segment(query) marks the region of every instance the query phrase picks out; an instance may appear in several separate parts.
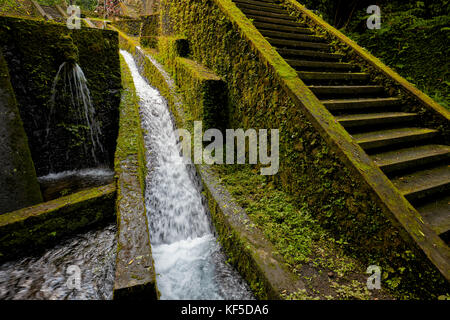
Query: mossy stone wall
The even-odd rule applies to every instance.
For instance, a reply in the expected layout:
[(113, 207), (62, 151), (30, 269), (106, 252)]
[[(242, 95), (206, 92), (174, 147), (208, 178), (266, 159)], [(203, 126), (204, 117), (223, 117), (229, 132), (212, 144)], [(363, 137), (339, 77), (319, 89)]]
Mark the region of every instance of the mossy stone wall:
[(46, 248), (56, 245), (61, 238), (91, 229), (95, 226), (103, 225), (112, 222), (115, 216), (114, 201), (116, 194), (116, 187), (114, 183), (109, 185), (85, 190), (74, 194), (30, 207), (0, 215), (0, 261), (4, 261), (17, 258), (29, 254), (39, 254)]
[(131, 36), (139, 36), (140, 34), (142, 24), (142, 20), (140, 19), (121, 19), (113, 23), (115, 26), (126, 33), (127, 34)]
[(182, 36), (162, 36), (158, 38), (158, 42), (157, 46), (158, 52), (158, 56), (161, 61), (166, 67), (169, 72), (172, 73), (175, 71), (175, 59), (178, 57), (187, 57), (189, 54), (189, 43), (188, 39)]
[[(368, 185), (353, 172), (329, 146), (329, 139), (312, 124), (310, 115), (293, 101), (286, 89), (286, 84), (279, 75), (290, 76), (290, 70), (274, 70), (265, 63), (254, 43), (248, 40), (248, 34), (258, 32), (253, 27), (245, 30), (238, 27), (236, 21), (229, 18), (221, 8), (228, 8), (232, 13), (234, 5), (231, 1), (219, 0), (194, 1), (190, 0), (162, 0), (161, 7), (162, 34), (177, 34), (185, 36), (189, 41), (192, 58), (212, 70), (226, 81), (231, 100), (229, 112), (231, 126), (235, 128), (280, 129), (280, 171), (272, 179), (280, 187), (297, 198), (300, 206), (307, 210), (335, 235), (335, 240), (348, 244), (348, 251), (369, 265), (374, 264), (381, 266), (383, 271), (383, 286), (414, 296), (431, 297), (448, 292), (449, 286), (447, 282), (394, 219), (385, 213), (386, 207)], [(272, 50), (269, 44), (262, 41), (257, 45), (268, 51)]]
[(46, 22), (4, 17), (0, 17), (0, 47), (8, 64), (12, 85), (16, 95), (22, 120), (28, 137), (31, 153), (38, 177), (44, 175), (51, 171), (56, 172), (89, 167), (93, 166), (92, 159), (85, 157), (84, 146), (90, 149), (90, 140), (83, 141), (87, 128), (80, 125), (64, 114), (57, 114), (63, 119), (51, 124), (48, 137), (46, 132), (50, 108), (50, 102), (53, 81), (61, 64), (66, 61), (76, 59), (86, 77), (96, 115), (97, 122), (99, 122), (102, 134), (99, 140), (107, 152), (97, 155), (99, 162), (112, 167), (118, 129), (118, 110), (121, 84), (117, 33), (113, 31), (83, 28), (79, 30), (69, 30), (65, 25)]
[(142, 47), (156, 48), (157, 46), (160, 27), (160, 22), (159, 24), (160, 18), (159, 13), (155, 13), (150, 15), (141, 17), (142, 21), (140, 36), (140, 43)]
[(10, 82), (9, 74), (6, 62), (0, 51), (0, 153), (0, 214), (15, 210), (42, 202), (42, 197), (30, 151), (27, 138), (20, 115), (13, 89)]
[(226, 83), (211, 71), (192, 60), (179, 57), (175, 59), (175, 70), (174, 74), (176, 83), (183, 93), (186, 105), (190, 107), (190, 112), (194, 120), (198, 120), (202, 121), (203, 131), (212, 128), (221, 130), (225, 130), (228, 122), (227, 102), (227, 92)]

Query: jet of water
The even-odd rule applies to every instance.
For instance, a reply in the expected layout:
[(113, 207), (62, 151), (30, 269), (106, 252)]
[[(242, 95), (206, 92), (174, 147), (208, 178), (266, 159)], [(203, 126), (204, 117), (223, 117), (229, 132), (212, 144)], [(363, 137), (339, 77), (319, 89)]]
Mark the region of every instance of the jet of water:
[[(95, 118), (95, 109), (93, 105), (89, 89), (87, 85), (87, 80), (80, 66), (76, 63), (63, 62), (60, 66), (52, 84), (52, 93), (50, 101), (50, 111), (47, 123), (46, 134), (46, 140), (48, 140), (49, 134), (57, 112), (67, 112), (64, 110), (57, 110), (56, 103), (59, 106), (65, 105), (76, 111), (76, 119), (70, 119), (84, 125), (88, 128), (88, 137), (91, 142), (92, 147), (90, 150), (90, 154), (96, 165), (98, 165), (97, 152), (104, 153), (104, 147), (100, 141), (101, 129)], [(86, 156), (88, 156), (89, 151), (84, 144), (84, 151)]]

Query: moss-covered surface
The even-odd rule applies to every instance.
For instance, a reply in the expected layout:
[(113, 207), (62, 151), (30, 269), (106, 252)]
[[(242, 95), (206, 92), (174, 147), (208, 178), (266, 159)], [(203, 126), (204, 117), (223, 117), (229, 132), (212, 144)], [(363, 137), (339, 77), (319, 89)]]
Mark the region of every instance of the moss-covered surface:
[(164, 64), (169, 72), (173, 74), (175, 70), (175, 59), (178, 57), (187, 57), (189, 53), (189, 41), (185, 37), (181, 36), (162, 36), (158, 38), (158, 46), (157, 44), (158, 53), (156, 57), (160, 62)]
[(25, 133), (13, 89), (11, 85), (8, 69), (5, 60), (0, 50), (0, 159), (0, 185), (2, 186), (0, 192), (0, 214), (26, 207), (42, 202), (42, 197), (30, 151), (28, 144), (28, 139)]
[(232, 127), (263, 129), (280, 128), (280, 171), (271, 180), (284, 191), (293, 196), (298, 206), (307, 210), (326, 229), (330, 230), (337, 242), (349, 244), (345, 246), (346, 251), (368, 266), (372, 264), (379, 265), (383, 271), (382, 286), (389, 288), (399, 296), (432, 298), (449, 291), (448, 283), (430, 262), (417, 244), (433, 259), (443, 266), (448, 265), (444, 243), (422, 222), (419, 215), (405, 199), (393, 188), (391, 183), (310, 91), (298, 77), (295, 71), (284, 61), (231, 1), (221, 0), (211, 0), (200, 3), (188, 0), (176, 1), (164, 0), (161, 4), (163, 34), (173, 33), (189, 38), (191, 57), (212, 70), (226, 81), (231, 100), (229, 113)]
[(60, 106), (64, 111), (56, 112), (57, 118), (52, 121), (48, 137), (46, 133), (51, 107), (50, 100), (52, 92), (52, 84), (62, 62), (75, 59), (82, 69), (87, 79), (92, 101), (96, 112), (96, 118), (100, 125), (102, 134), (100, 140), (106, 151), (103, 155), (97, 154), (98, 161), (112, 166), (118, 127), (118, 108), (120, 100), (120, 72), (117, 33), (107, 30), (100, 30), (84, 28), (80, 30), (70, 30), (63, 24), (22, 19), (0, 17), (0, 46), (8, 65), (22, 120), (29, 140), (30, 148), (38, 176), (46, 175), (51, 169), (55, 171), (70, 170), (92, 166), (92, 159), (87, 159), (84, 146), (89, 148), (91, 143), (87, 136), (87, 127), (73, 120), (73, 116), (79, 110), (69, 110), (64, 106)]
[[(284, 0), (284, 5), (289, 11), (291, 15), (298, 17), (298, 21), (311, 25), (318, 35), (325, 37), (334, 47), (335, 51), (346, 55), (349, 60), (360, 66), (362, 71), (369, 73), (372, 80), (376, 83), (385, 87), (390, 94), (400, 96), (403, 100), (404, 104), (403, 108), (405, 112), (415, 112), (420, 114), (420, 124), (426, 127), (438, 128), (442, 134), (440, 141), (435, 142), (446, 144), (450, 138), (450, 129), (449, 124), (450, 116), (450, 112), (436, 102), (378, 59), (342, 33), (329, 25), (319, 17), (314, 14), (295, 1), (289, 0)], [(419, 59), (409, 50), (408, 50), (413, 57), (414, 63), (419, 63)], [(390, 40), (390, 48), (395, 48)], [(409, 68), (414, 69), (414, 64)], [(426, 42), (430, 45), (427, 40), (421, 40)], [(437, 53), (442, 56), (442, 52)]]
[(228, 102), (226, 83), (212, 72), (194, 61), (189, 59), (179, 57), (175, 59), (175, 69), (174, 73), (176, 85), (182, 90), (185, 103), (188, 107), (193, 120), (202, 121), (203, 130), (214, 128), (221, 130), (227, 129), (228, 118), (227, 106)]
[(289, 270), (284, 259), (276, 249), (264, 236), (263, 232), (252, 223), (245, 212), (235, 201), (221, 182), (221, 178), (208, 166), (196, 166), (203, 182), (204, 189), (203, 193), (207, 200), (209, 210), (221, 244), (229, 258), (228, 262), (234, 266), (247, 282), (255, 295), (259, 300), (274, 299), (282, 299), (301, 290), (306, 290), (305, 281), (297, 274)]
[(145, 171), (146, 165), (143, 141), (143, 134), (140, 123), (139, 110), (139, 100), (136, 95), (132, 77), (125, 62), (121, 56), (122, 84), (123, 88), (121, 97), (119, 134), (115, 162), (115, 169), (117, 180), (117, 190), (116, 211), (118, 227), (118, 246), (116, 260), (116, 269), (113, 299), (157, 299), (159, 295), (156, 283), (154, 264), (151, 251), (149, 231), (145, 205)]
[(131, 36), (139, 36), (141, 31), (142, 24), (142, 20), (140, 19), (121, 19), (113, 23), (115, 26), (127, 34)]
[(249, 165), (239, 166), (227, 166), (223, 165), (212, 167), (236, 201), (245, 211), (249, 218), (245, 226), (250, 229), (258, 228), (263, 231), (264, 235), (274, 246), (278, 254), (282, 256), (289, 270), (301, 279), (304, 284), (304, 288), (298, 288), (293, 292), (283, 292), (282, 297), (286, 299), (391, 299), (384, 290), (377, 290), (369, 291), (366, 286), (367, 275), (366, 266), (356, 259), (347, 254), (344, 249), (349, 243), (337, 242), (331, 234), (322, 227), (307, 208), (299, 207), (294, 198), (276, 187), (266, 176), (260, 175), (258, 169)]
[(32, 3), (31, 0), (0, 0), (0, 15), (5, 16), (23, 17), (30, 19), (42, 19), (38, 11)]
[(0, 215), (0, 261), (16, 258), (26, 254), (38, 254), (48, 247), (56, 244), (58, 240), (65, 236), (71, 235), (77, 232), (81, 232), (100, 224), (111, 222), (114, 218), (114, 201), (116, 194), (116, 187), (114, 183), (106, 186), (85, 190), (74, 194), (47, 202), (41, 204)]
[(156, 48), (157, 46), (160, 27), (159, 21), (160, 19), (159, 13), (155, 13), (153, 14), (141, 17), (142, 21), (140, 36), (140, 43), (142, 47)]

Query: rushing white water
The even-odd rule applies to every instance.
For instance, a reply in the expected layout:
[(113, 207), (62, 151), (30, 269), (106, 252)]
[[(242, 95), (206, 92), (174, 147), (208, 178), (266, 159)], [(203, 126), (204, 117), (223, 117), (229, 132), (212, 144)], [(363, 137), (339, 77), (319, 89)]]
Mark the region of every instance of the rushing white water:
[[(0, 300), (61, 300), (112, 299), (112, 292), (114, 284), (114, 279), (116, 250), (116, 237), (117, 229), (115, 225), (111, 225), (102, 229), (90, 231), (84, 234), (80, 234), (65, 240), (54, 247), (47, 250), (42, 256), (28, 257), (0, 264)], [(79, 288), (71, 288), (66, 284), (73, 273), (69, 271), (71, 266), (77, 266), (80, 271), (81, 280)]]
[(226, 263), (226, 259), (216, 238), (197, 186), (182, 159), (173, 124), (166, 101), (157, 90), (151, 87), (140, 74), (133, 57), (126, 51), (120, 50), (130, 69), (141, 107), (141, 119), (145, 134), (145, 141), (147, 153), (146, 202), (153, 254), (157, 276), (157, 284), (161, 294), (161, 299), (251, 299), (252, 295), (248, 287), (236, 271)]
[[(90, 92), (87, 85), (87, 80), (80, 66), (76, 63), (69, 63), (65, 62), (61, 64), (52, 84), (52, 94), (50, 102), (50, 113), (47, 125), (46, 134), (48, 138), (52, 121), (55, 114), (58, 110), (55, 110), (57, 100), (70, 106), (73, 110), (77, 110), (78, 115), (78, 120), (83, 123), (88, 128), (89, 136), (92, 146), (90, 153), (96, 165), (99, 164), (97, 159), (96, 152), (104, 152), (104, 149), (100, 141), (101, 129), (95, 118), (95, 109), (92, 103)], [(87, 156), (89, 151), (84, 144), (84, 151)], [(61, 78), (63, 84), (58, 84)]]
[(84, 178), (88, 179), (107, 180), (112, 179), (114, 175), (114, 171), (108, 168), (104, 167), (100, 167), (96, 168), (91, 168), (76, 170), (72, 170), (64, 171), (56, 173), (50, 173), (44, 176), (38, 177), (39, 182), (51, 182), (56, 181), (67, 178), (76, 177)]

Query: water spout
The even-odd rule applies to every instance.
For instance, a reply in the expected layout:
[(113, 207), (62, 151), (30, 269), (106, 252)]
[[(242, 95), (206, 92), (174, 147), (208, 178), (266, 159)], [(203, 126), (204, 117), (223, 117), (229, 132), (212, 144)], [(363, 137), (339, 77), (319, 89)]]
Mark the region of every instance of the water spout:
[[(100, 141), (101, 129), (95, 118), (95, 110), (92, 103), (90, 92), (87, 85), (87, 80), (82, 70), (78, 64), (74, 62), (63, 62), (60, 66), (52, 84), (52, 93), (50, 101), (50, 111), (47, 123), (46, 134), (46, 140), (48, 141), (50, 131), (58, 112), (64, 112), (74, 110), (76, 119), (70, 119), (87, 128), (87, 134), (91, 144), (90, 151), (86, 144), (83, 144), (84, 152), (87, 157), (91, 156), (96, 165), (100, 163), (97, 158), (98, 152), (104, 153), (104, 148)], [(63, 110), (62, 107), (69, 108), (69, 110)]]

